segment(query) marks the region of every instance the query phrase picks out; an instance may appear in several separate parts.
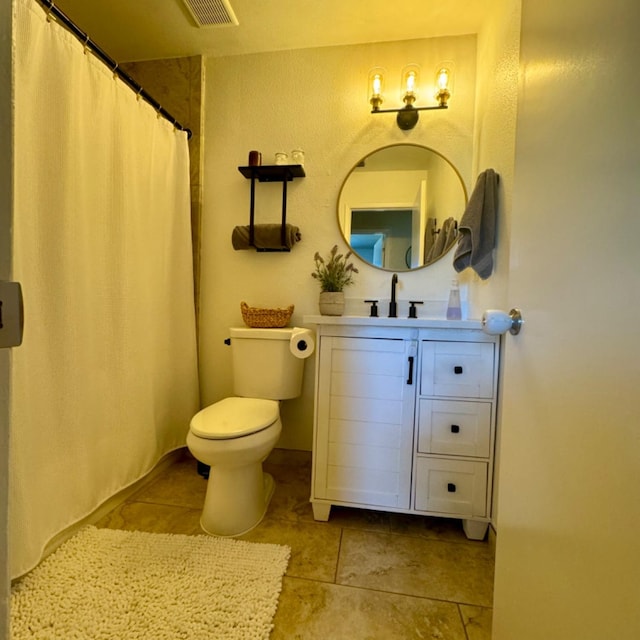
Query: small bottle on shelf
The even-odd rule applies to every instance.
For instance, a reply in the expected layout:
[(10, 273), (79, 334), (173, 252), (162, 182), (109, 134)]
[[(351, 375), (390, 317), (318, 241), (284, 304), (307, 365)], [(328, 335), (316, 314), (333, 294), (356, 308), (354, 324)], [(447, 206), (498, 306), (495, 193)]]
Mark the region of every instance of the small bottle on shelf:
[(446, 316), (448, 320), (461, 320), (462, 316), (461, 311), (461, 306), (459, 285), (457, 279), (452, 279)]

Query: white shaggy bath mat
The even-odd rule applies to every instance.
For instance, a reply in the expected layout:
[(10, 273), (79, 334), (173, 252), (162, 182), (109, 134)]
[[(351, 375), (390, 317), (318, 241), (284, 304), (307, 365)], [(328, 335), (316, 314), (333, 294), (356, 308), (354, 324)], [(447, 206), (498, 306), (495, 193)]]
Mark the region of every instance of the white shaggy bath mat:
[(11, 640), (41, 639), (54, 640), (161, 640), (265, 639), (269, 637), (290, 552), (287, 546), (252, 543), (224, 538), (133, 532), (97, 528), (90, 526), (80, 531), (13, 587), (11, 599)]

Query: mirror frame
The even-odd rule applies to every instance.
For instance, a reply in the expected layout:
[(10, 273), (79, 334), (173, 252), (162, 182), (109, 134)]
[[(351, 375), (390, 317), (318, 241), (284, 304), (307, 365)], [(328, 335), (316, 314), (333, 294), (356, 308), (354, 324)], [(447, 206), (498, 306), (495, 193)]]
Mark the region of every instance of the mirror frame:
[(463, 194), (464, 204), (462, 209), (458, 218), (458, 223), (461, 218), (468, 203), (468, 193), (463, 179), (460, 173), (453, 163), (441, 153), (432, 148), (422, 145), (414, 143), (393, 143), (375, 149), (364, 156), (353, 165), (342, 182), (338, 195), (336, 206), (336, 218), (343, 240), (352, 252), (352, 254), (366, 265), (379, 270), (391, 272), (410, 272), (417, 271), (434, 264), (448, 254), (455, 245), (455, 242), (443, 253), (434, 260), (416, 267), (408, 267), (405, 269), (390, 268), (378, 266), (368, 261), (359, 254), (356, 250), (352, 248), (350, 240), (346, 236), (341, 220), (340, 212), (342, 196), (347, 182), (357, 168), (368, 158), (372, 155), (390, 148), (401, 147), (411, 147), (421, 149), (432, 153), (440, 158), (453, 170), (459, 181)]

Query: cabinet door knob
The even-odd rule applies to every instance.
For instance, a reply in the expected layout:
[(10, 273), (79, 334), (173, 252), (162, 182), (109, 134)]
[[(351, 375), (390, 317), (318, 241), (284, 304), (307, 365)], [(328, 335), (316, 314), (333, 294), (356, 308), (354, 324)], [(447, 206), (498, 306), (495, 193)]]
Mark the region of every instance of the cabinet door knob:
[(447, 486), (447, 491), (451, 493), (457, 492), (456, 491), (456, 485), (453, 483), (448, 483)]
[(454, 366), (454, 373), (458, 375), (463, 373), (463, 367), (458, 365), (456, 366)]
[(452, 424), (451, 427), (451, 432), (454, 433), (459, 433), (460, 431), (460, 426), (456, 424)]

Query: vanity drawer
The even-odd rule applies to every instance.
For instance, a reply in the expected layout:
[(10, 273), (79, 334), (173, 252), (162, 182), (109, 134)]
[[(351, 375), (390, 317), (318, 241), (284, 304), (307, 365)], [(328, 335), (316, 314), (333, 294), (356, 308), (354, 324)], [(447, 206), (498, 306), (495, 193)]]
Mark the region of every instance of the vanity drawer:
[(470, 517), (486, 517), (488, 464), (483, 462), (448, 460), (417, 457), (416, 465), (415, 510), (460, 515)]
[(421, 398), (419, 402), (418, 453), (426, 453), (489, 458), (490, 453), (492, 404), (488, 402), (441, 400)]
[(494, 343), (468, 342), (421, 341), (421, 381), (420, 394), (427, 396), (444, 396), (478, 398), (489, 398), (493, 397), (494, 377)]

